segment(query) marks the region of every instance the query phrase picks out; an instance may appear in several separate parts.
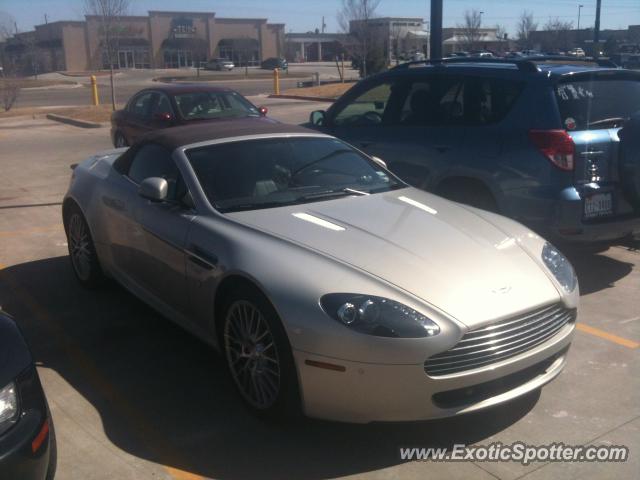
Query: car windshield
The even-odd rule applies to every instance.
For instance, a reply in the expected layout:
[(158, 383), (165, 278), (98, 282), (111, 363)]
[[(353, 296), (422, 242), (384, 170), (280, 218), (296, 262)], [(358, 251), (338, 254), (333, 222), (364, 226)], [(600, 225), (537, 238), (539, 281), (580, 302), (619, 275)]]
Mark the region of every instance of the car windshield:
[(182, 118), (188, 121), (205, 120), (220, 118), (259, 116), (261, 112), (239, 94), (235, 92), (192, 92), (190, 93), (175, 94), (175, 100)]
[(640, 110), (640, 80), (607, 78), (597, 78), (581, 81), (571, 81), (559, 83), (556, 87), (556, 96), (563, 125), (568, 130), (584, 130), (610, 128), (619, 126), (627, 119)]
[(187, 156), (210, 203), (221, 212), (228, 212), (285, 206), (356, 195), (367, 195), (405, 187), (406, 185), (376, 163), (343, 142), (330, 138), (295, 137), (288, 138), (265, 139), (226, 143), (198, 148), (187, 151)]

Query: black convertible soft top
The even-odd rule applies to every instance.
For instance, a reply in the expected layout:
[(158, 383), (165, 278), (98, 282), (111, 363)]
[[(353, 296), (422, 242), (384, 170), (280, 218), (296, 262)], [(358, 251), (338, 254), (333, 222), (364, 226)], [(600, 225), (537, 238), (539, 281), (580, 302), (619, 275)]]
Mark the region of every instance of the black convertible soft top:
[(319, 133), (303, 127), (281, 123), (269, 118), (259, 117), (246, 117), (238, 119), (227, 119), (216, 122), (210, 122), (199, 124), (174, 127), (151, 132), (140, 138), (137, 144), (155, 143), (163, 146), (171, 151), (184, 146), (205, 141), (242, 136), (272, 134), (302, 133), (312, 134)]

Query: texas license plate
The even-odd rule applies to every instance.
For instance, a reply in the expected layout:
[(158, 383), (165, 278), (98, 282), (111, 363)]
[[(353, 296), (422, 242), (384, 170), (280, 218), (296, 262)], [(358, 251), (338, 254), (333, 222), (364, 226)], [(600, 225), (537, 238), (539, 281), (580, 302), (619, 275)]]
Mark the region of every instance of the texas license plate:
[(611, 193), (601, 193), (599, 194), (595, 194), (585, 198), (584, 203), (584, 214), (585, 218), (593, 218), (610, 215), (613, 213), (613, 201)]

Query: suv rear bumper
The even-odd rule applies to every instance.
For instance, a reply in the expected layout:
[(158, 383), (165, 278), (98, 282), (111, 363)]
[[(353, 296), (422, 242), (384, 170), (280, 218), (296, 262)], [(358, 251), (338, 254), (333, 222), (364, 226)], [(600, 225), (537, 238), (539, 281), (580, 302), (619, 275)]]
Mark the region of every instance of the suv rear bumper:
[(617, 215), (590, 220), (584, 220), (584, 202), (583, 197), (575, 187), (569, 187), (561, 192), (560, 198), (555, 202), (553, 210), (553, 219), (549, 227), (551, 236), (566, 242), (584, 243), (607, 242), (627, 237), (640, 235), (640, 215), (634, 214), (630, 206), (622, 200), (620, 191), (614, 188), (604, 188), (603, 191), (612, 192), (614, 196), (614, 209)]

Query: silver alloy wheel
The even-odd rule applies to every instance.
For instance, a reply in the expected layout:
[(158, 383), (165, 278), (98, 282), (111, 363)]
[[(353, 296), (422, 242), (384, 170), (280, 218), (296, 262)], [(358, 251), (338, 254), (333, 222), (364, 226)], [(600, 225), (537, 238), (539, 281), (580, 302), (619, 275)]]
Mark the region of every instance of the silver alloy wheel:
[(226, 355), (232, 376), (242, 395), (252, 406), (260, 410), (264, 410), (274, 405), (280, 390), (280, 364), (277, 350), (271, 330), (261, 311), (253, 304), (245, 300), (241, 300), (233, 303), (227, 311), (224, 328), (224, 338)]
[(69, 236), (68, 234), (69, 250), (73, 266), (79, 278), (84, 281), (88, 280), (91, 274), (91, 259), (90, 238), (85, 222), (80, 213), (74, 213), (70, 216), (68, 228)]

